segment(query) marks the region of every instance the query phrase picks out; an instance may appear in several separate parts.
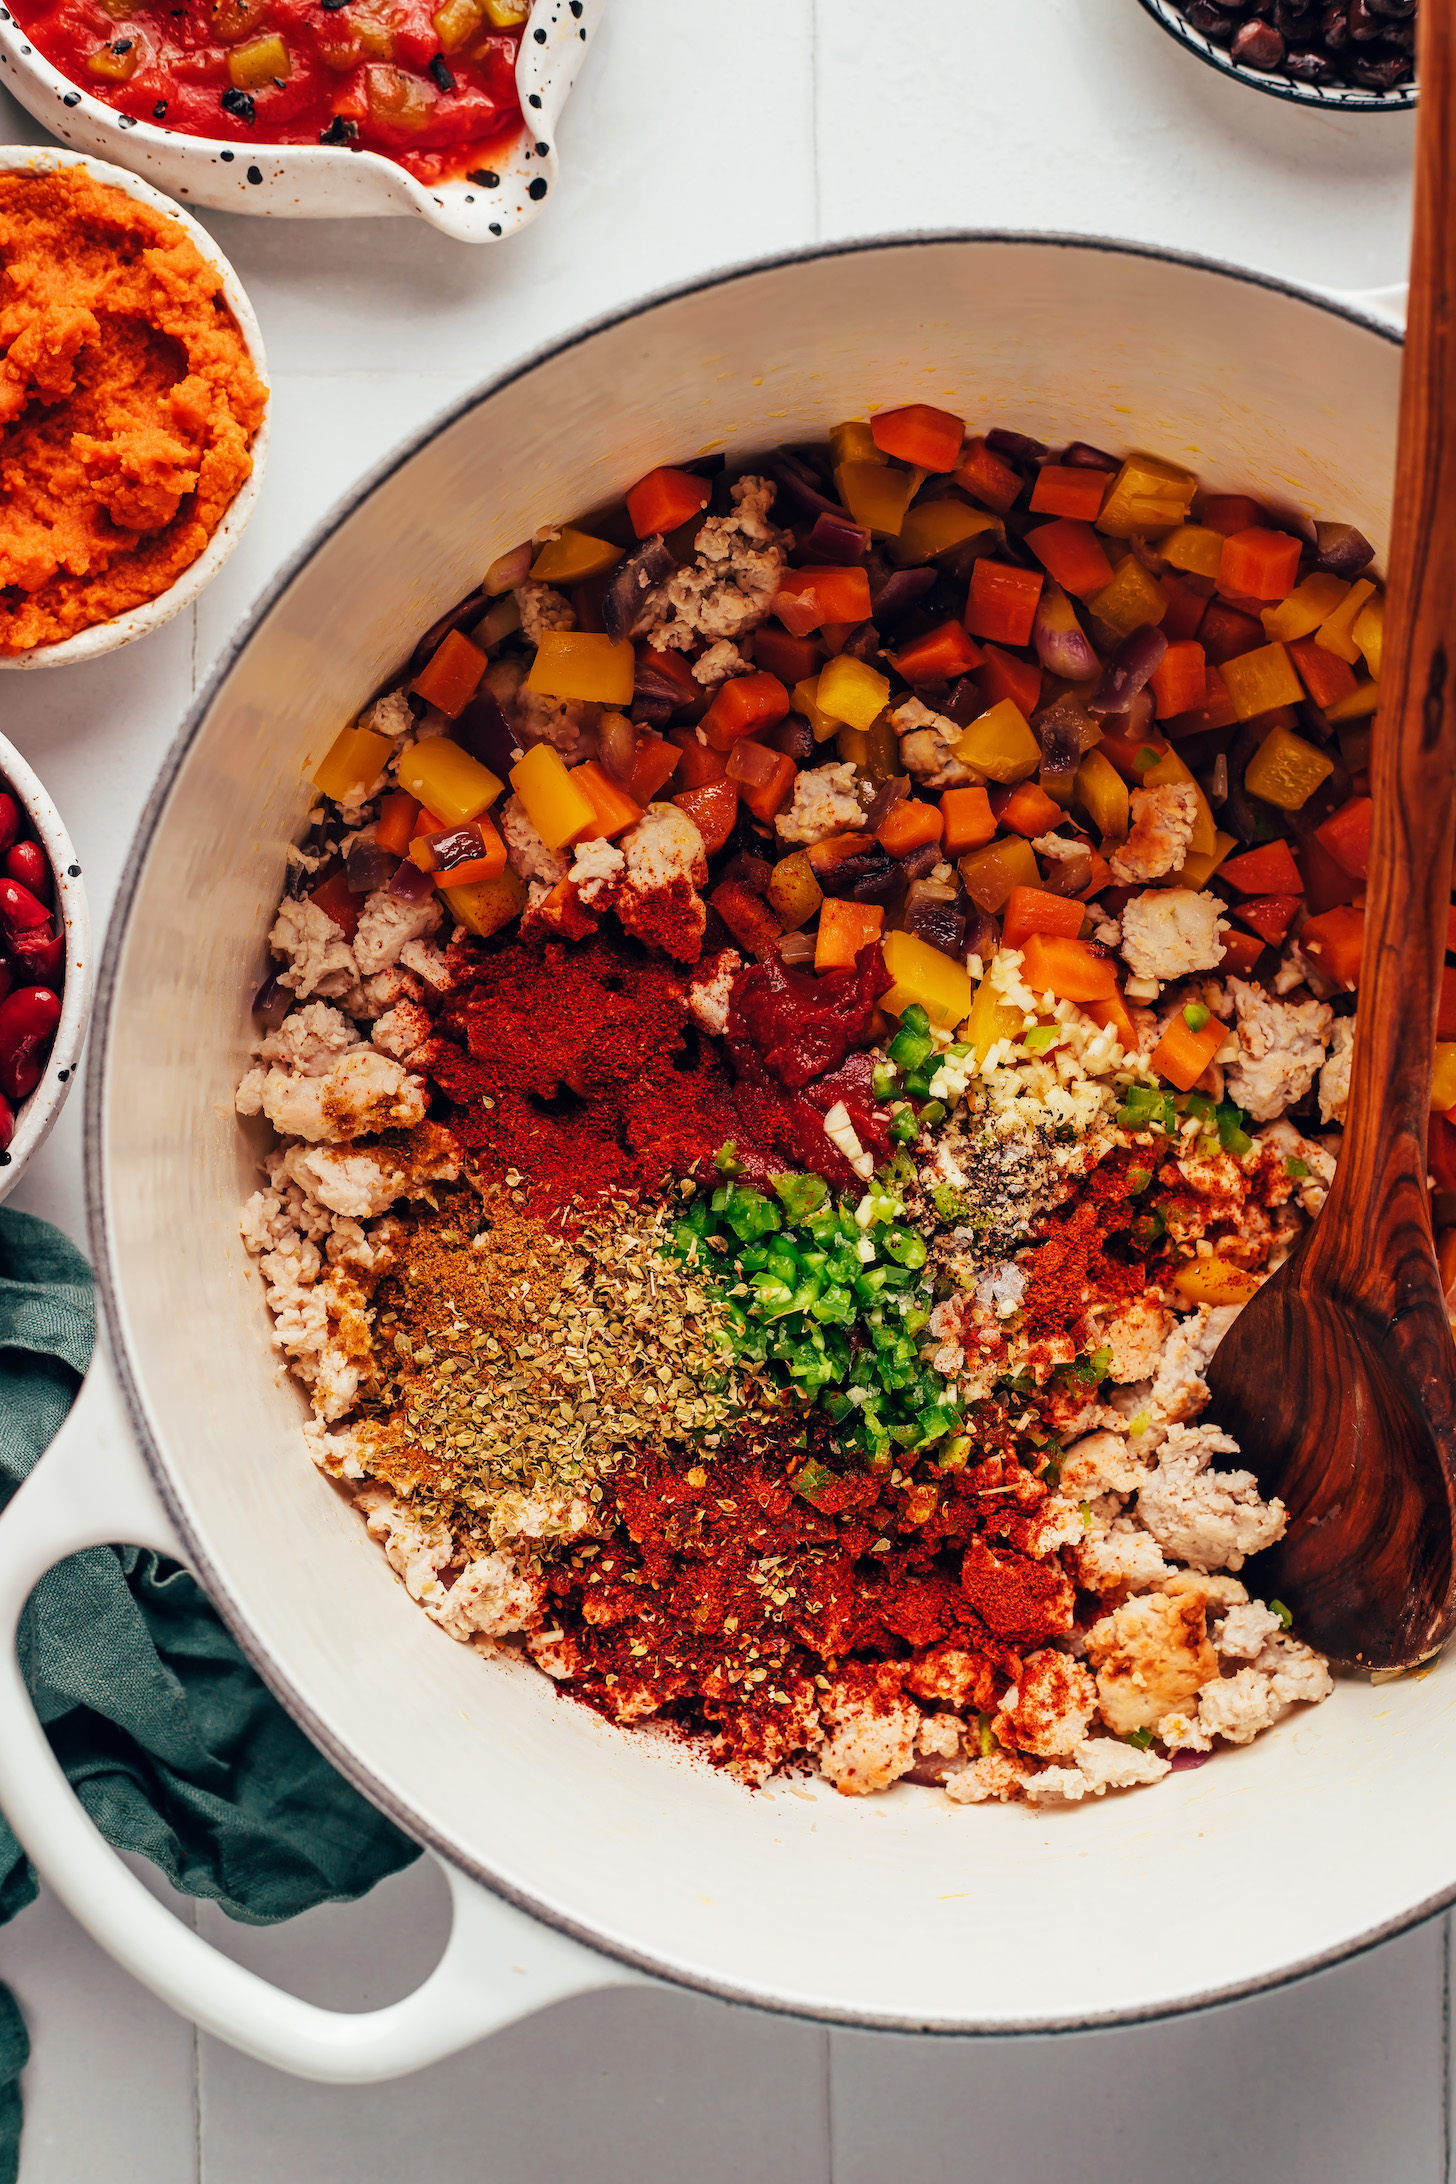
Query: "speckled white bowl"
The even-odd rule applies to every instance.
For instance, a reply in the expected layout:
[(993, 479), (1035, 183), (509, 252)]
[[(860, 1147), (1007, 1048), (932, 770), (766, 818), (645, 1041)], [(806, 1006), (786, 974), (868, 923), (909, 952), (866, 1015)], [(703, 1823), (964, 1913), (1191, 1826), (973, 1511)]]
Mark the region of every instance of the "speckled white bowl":
[(1322, 86), (1300, 82), (1282, 73), (1252, 69), (1236, 61), (1229, 51), (1192, 26), (1175, 0), (1139, 0), (1146, 12), (1169, 34), (1202, 61), (1238, 83), (1272, 96), (1342, 114), (1403, 112), (1415, 107), (1418, 85), (1413, 80), (1384, 93), (1346, 85)]
[(517, 62), (517, 82), (529, 132), (499, 158), (496, 185), (484, 188), (468, 179), (424, 185), (383, 154), (320, 146), (242, 146), (173, 131), (123, 115), (63, 75), (31, 43), (0, 0), (0, 82), (48, 129), (68, 144), (124, 163), (189, 204), (215, 210), (300, 218), (355, 217), (415, 213), (458, 240), (486, 244), (526, 227), (548, 200), (557, 175), (556, 130), (605, 0), (534, 0)]
[[(95, 624), (62, 641), (15, 654), (0, 654), (0, 669), (44, 668), (80, 663), (119, 648), (167, 623), (205, 589), (228, 559), (251, 518), (259, 496), (265, 466), (269, 429), (269, 410), (267, 406), (252, 445), (253, 466), (205, 548), (164, 593), (124, 613)], [(231, 266), (207, 231), (184, 209), (133, 174), (89, 156), (52, 147), (0, 146), (0, 173), (46, 174), (69, 168), (83, 168), (98, 182), (107, 184), (176, 221), (222, 278), (223, 291), (260, 378), (268, 385), (262, 335), (254, 311)]]
[(34, 1090), (18, 1109), (16, 1130), (8, 1150), (0, 1155), (0, 1202), (16, 1187), (29, 1159), (46, 1140), (78, 1074), (77, 1066), (91, 1009), (93, 974), (89, 913), (80, 867), (71, 840), (55, 806), (36, 774), (13, 745), (0, 735), (0, 784), (8, 788), (23, 806), (50, 864), (56, 891), (56, 908), (65, 933), (66, 963), (61, 1015), (45, 1073)]

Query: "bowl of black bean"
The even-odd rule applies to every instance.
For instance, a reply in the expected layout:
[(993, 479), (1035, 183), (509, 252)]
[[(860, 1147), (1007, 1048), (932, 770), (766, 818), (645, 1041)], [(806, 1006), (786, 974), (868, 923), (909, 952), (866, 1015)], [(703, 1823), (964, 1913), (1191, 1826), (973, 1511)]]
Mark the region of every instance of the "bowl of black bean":
[(1140, 0), (1147, 13), (1201, 60), (1237, 81), (1274, 96), (1341, 111), (1388, 112), (1411, 108), (1416, 101), (1415, 52), (1418, 0)]

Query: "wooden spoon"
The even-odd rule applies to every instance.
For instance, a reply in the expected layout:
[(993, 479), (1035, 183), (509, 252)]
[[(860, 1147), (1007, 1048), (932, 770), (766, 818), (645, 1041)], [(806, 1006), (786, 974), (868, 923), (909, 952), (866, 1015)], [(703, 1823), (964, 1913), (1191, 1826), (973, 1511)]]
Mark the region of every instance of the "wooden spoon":
[(1456, 0), (1425, 0), (1420, 12), (1415, 214), (1379, 721), (1372, 748), (1373, 837), (1348, 1126), (1327, 1205), (1290, 1260), (1259, 1291), (1224, 1338), (1208, 1372), (1214, 1418), (1237, 1438), (1264, 1495), (1278, 1494), (1290, 1511), (1286, 1538), (1261, 1560), (1260, 1588), (1290, 1606), (1299, 1635), (1340, 1662), (1380, 1671), (1409, 1667), (1437, 1650), (1456, 1625), (1456, 1353), (1433, 1248), (1426, 1178), (1426, 1140), (1436, 1016), (1451, 886), (1456, 778), (1456, 46)]

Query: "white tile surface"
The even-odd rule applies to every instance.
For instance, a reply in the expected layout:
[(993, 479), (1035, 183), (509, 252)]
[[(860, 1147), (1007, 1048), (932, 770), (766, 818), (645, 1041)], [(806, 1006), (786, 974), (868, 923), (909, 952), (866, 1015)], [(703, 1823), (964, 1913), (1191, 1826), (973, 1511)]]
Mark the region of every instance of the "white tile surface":
[[(564, 171), (553, 210), (515, 244), (472, 252), (411, 221), (297, 224), (208, 215), (251, 293), (265, 329), (275, 386), (274, 457), (261, 508), (239, 554), (194, 613), (148, 644), (86, 669), (0, 679), (0, 719), (59, 796), (103, 919), (153, 773), (211, 659), (261, 586), (348, 484), (471, 382), (603, 309), (711, 266), (853, 232), (968, 225), (1091, 230), (1199, 250), (1335, 286), (1379, 285), (1399, 276), (1406, 242), (1410, 122), (1311, 115), (1240, 90), (1192, 61), (1124, 0), (614, 0), (561, 134)], [(1179, 2024), (1065, 2040), (981, 2045), (822, 2032), (685, 1997), (624, 1995), (572, 2003), (414, 2080), (373, 2092), (335, 2092), (276, 2077), (192, 2033), (112, 1968), (53, 1902), (44, 1900), (0, 1933), (0, 1975), (16, 1985), (35, 2039), (22, 2184), (373, 2184), (421, 2173), (437, 2184), (727, 2184), (862, 2184), (908, 2173), (920, 2184), (1243, 2184), (1448, 2184), (1445, 1928), (1441, 1923), (1303, 1987)], [(444, 1929), (440, 1883), (422, 1865), (356, 1907), (326, 1909), (272, 1932), (235, 1928), (204, 1906), (199, 1921), (237, 1956), (320, 2000), (358, 2008), (403, 1991), (429, 1967)], [(84, 1235), (78, 1103), (72, 1104), (16, 1200)], [(0, 139), (36, 140), (38, 129), (0, 94)]]

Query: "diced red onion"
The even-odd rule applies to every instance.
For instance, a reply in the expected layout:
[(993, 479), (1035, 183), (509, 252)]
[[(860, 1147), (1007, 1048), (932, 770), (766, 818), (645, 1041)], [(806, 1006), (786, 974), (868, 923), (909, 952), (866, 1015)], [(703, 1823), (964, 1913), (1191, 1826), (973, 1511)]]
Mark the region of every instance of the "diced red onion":
[(1097, 733), (1085, 706), (1069, 692), (1034, 716), (1031, 725), (1041, 747), (1043, 771), (1058, 775), (1075, 773), (1084, 752), (1095, 741)]
[(1079, 895), (1091, 882), (1093, 869), (1090, 851), (1081, 851), (1073, 858), (1045, 858), (1041, 860), (1045, 870), (1040, 884), (1046, 892), (1069, 897)]
[(960, 905), (957, 888), (923, 878), (912, 884), (906, 896), (903, 915), (904, 928), (942, 953), (959, 959), (965, 938), (966, 914)]
[(972, 903), (970, 907), (963, 947), (966, 956), (979, 956), (984, 964), (995, 954), (1000, 940), (1000, 928), (994, 916)]
[(883, 628), (889, 626), (921, 599), (935, 584), (937, 571), (927, 566), (895, 570), (877, 587), (871, 586), (872, 612), (876, 625)]
[(1135, 559), (1146, 572), (1155, 577), (1161, 576), (1167, 568), (1167, 562), (1146, 539), (1135, 535), (1128, 539), (1129, 548)]
[(381, 848), (373, 838), (365, 836), (351, 846), (345, 862), (346, 885), (352, 894), (368, 894), (386, 885), (399, 861), (397, 855)]
[(817, 949), (814, 935), (801, 931), (783, 932), (776, 945), (782, 961), (791, 966), (811, 963)]
[(786, 499), (804, 515), (817, 516), (822, 513), (844, 518), (845, 510), (818, 489), (809, 468), (786, 450), (780, 450), (762, 466), (775, 481)]
[(778, 777), (780, 755), (750, 737), (744, 737), (735, 742), (728, 756), (725, 769), (729, 779), (745, 787), (752, 788), (766, 785)]
[(617, 568), (601, 600), (601, 621), (605, 633), (620, 641), (632, 634), (649, 592), (666, 582), (676, 571), (677, 563), (660, 535), (654, 535), (643, 541), (632, 555)]
[(412, 902), (423, 902), (434, 890), (434, 876), (423, 871), (409, 859), (404, 859), (388, 884), (388, 893), (397, 900)]
[(638, 740), (636, 727), (620, 713), (610, 712), (602, 716), (598, 729), (600, 761), (607, 772), (619, 783), (624, 785), (630, 781), (635, 764)]
[(1007, 428), (994, 427), (985, 435), (985, 444), (990, 451), (1014, 461), (1032, 461), (1048, 453), (1046, 444), (1034, 438)]
[(1154, 697), (1150, 688), (1146, 687), (1135, 694), (1124, 716), (1120, 732), (1128, 738), (1150, 736), (1157, 733), (1154, 722)]
[(444, 875), (458, 866), (476, 861), (484, 855), (486, 847), (481, 827), (472, 822), (427, 836), (425, 840), (436, 873)]
[(879, 788), (865, 812), (863, 822), (864, 831), (875, 834), (894, 807), (907, 798), (910, 791), (910, 776), (890, 778)]
[(481, 618), (485, 603), (485, 592), (478, 588), (436, 621), (417, 643), (411, 658), (411, 673), (417, 673), (427, 663), (446, 635), (466, 624), (473, 624)]
[(672, 712), (687, 702), (678, 683), (667, 676), (648, 656), (639, 659), (636, 666), (634, 684), (634, 701), (665, 702)]
[(944, 717), (961, 727), (967, 727), (989, 709), (989, 702), (977, 683), (968, 674), (957, 681), (946, 704), (940, 709)]
[(1090, 701), (1091, 710), (1100, 713), (1126, 713), (1163, 660), (1168, 648), (1168, 641), (1159, 628), (1145, 624), (1126, 636), (1105, 667)]
[(504, 781), (520, 747), (519, 740), (509, 725), (494, 693), (483, 684), (450, 728), (451, 739)]
[(1033, 626), (1033, 643), (1042, 666), (1050, 673), (1066, 681), (1085, 682), (1096, 674), (1100, 664), (1097, 654), (1078, 623), (1070, 627), (1059, 626), (1056, 617), (1058, 608), (1065, 605), (1065, 597), (1055, 585), (1047, 585), (1039, 599)]
[(727, 860), (717, 874), (718, 882), (730, 881), (743, 887), (753, 894), (761, 897), (765, 892), (774, 868), (768, 860), (741, 849)]
[(901, 893), (905, 883), (905, 874), (901, 864), (879, 849), (874, 853), (867, 854), (863, 861), (863, 868), (849, 892), (854, 900), (865, 903), (886, 905)]
[(514, 589), (527, 581), (534, 554), (533, 542), (527, 541), (492, 561), (486, 572), (483, 587), (486, 594), (493, 597)]
[(276, 974), (271, 974), (256, 991), (252, 1005), (252, 1012), (270, 1029), (277, 1029), (295, 1006), (296, 997), (292, 990), (282, 985)]
[(762, 733), (762, 740), (770, 747), (795, 760), (796, 764), (803, 766), (808, 765), (812, 759), (816, 748), (812, 731), (807, 722), (801, 715), (790, 713), (785, 719)]
[(1221, 806), (1227, 799), (1229, 791), (1229, 772), (1227, 754), (1221, 752), (1215, 760), (1208, 779), (1207, 794), (1210, 805), (1214, 808)]
[(808, 537), (807, 550), (812, 563), (831, 563), (847, 566), (857, 564), (867, 551), (870, 543), (870, 531), (853, 523), (848, 517), (838, 513), (820, 513)]
[(1317, 521), (1315, 525), (1317, 544), (1316, 566), (1321, 570), (1349, 580), (1358, 577), (1374, 558), (1374, 548), (1359, 530), (1349, 524)]
[(1057, 458), (1060, 467), (1083, 468), (1114, 473), (1122, 467), (1117, 458), (1087, 443), (1075, 441)]
[(1179, 1750), (1170, 1755), (1170, 1772), (1191, 1771), (1201, 1767), (1212, 1757), (1212, 1753), (1187, 1750)]
[(939, 842), (921, 844), (897, 861), (901, 880), (912, 883), (923, 879), (942, 859), (942, 851)]

